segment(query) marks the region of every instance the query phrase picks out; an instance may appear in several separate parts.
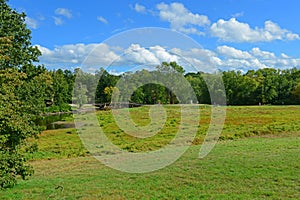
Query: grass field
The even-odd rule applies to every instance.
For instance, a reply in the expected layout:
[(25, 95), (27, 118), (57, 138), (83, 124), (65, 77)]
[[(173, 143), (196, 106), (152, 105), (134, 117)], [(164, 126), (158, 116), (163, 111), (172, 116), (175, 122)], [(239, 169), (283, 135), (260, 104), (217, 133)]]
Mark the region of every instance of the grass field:
[[(252, 107), (228, 107), (225, 125), (219, 142), (209, 155), (202, 159), (198, 159), (198, 153), (210, 120), (210, 107), (201, 107), (201, 117), (200, 124), (196, 138), (190, 148), (181, 158), (171, 165), (161, 170), (143, 174), (131, 174), (118, 171), (108, 168), (89, 155), (87, 151), (82, 144), (75, 129), (52, 130), (43, 132), (38, 140), (39, 150), (29, 157), (36, 173), (26, 181), (20, 180), (14, 188), (0, 191), (0, 199), (202, 199), (300, 199), (300, 106), (254, 106)], [(168, 107), (168, 117), (165, 125), (159, 133), (150, 139), (138, 139), (128, 136), (117, 128), (110, 111), (102, 111), (98, 113), (99, 124), (105, 131), (108, 137), (117, 145), (126, 150), (135, 152), (152, 150), (168, 143), (174, 136), (174, 132), (178, 127), (179, 118), (178, 111), (175, 107)], [(138, 124), (144, 125), (150, 122), (147, 116), (149, 107), (142, 107), (130, 110), (133, 120)]]

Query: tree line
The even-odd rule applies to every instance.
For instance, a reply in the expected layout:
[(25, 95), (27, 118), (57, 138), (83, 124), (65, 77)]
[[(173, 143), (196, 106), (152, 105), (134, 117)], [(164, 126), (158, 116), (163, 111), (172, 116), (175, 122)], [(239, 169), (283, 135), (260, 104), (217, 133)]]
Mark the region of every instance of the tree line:
[[(245, 73), (238, 71), (230, 71), (218, 72), (218, 74), (211, 74), (202, 72), (192, 73), (184, 73), (183, 68), (174, 62), (168, 63), (164, 62), (154, 71), (143, 70), (134, 72), (127, 72), (121, 75), (112, 75), (102, 68), (94, 74), (84, 72), (77, 68), (73, 74), (75, 80), (76, 74), (80, 74), (80, 84), (84, 85), (86, 89), (85, 94), (86, 98), (85, 103), (103, 103), (110, 102), (112, 93), (119, 93), (123, 90), (123, 98), (126, 92), (132, 94), (124, 99), (119, 99), (126, 101), (143, 104), (155, 104), (159, 103), (166, 104), (173, 104), (179, 102), (171, 87), (183, 87), (181, 80), (174, 81), (167, 87), (162, 84), (153, 82), (143, 85), (145, 77), (151, 77), (158, 72), (163, 73), (162, 67), (170, 72), (164, 79), (170, 79), (170, 75), (175, 73), (179, 74), (186, 79), (196, 95), (196, 99), (189, 99), (181, 100), (182, 103), (187, 103), (213, 104), (217, 102), (211, 102), (211, 96), (210, 92), (220, 92), (216, 95), (225, 99), (227, 105), (261, 105), (265, 104), (280, 105), (300, 104), (300, 70), (296, 68), (280, 70), (281, 69), (267, 68), (256, 70), (249, 70)], [(216, 77), (221, 77), (224, 85), (225, 90), (221, 91), (220, 81), (215, 81)], [(61, 96), (72, 96), (69, 93)], [(176, 67), (181, 69), (178, 71), (175, 70)], [(123, 84), (117, 83), (123, 80)], [(128, 92), (134, 90), (133, 93)]]
[[(168, 71), (168, 75), (164, 79), (170, 79), (171, 74), (177, 74), (181, 76), (188, 82), (196, 96), (196, 99), (181, 99), (181, 103), (215, 104), (211, 100), (211, 96), (208, 86), (211, 87), (211, 92), (219, 92), (219, 96), (225, 99), (227, 105), (257, 105), (261, 104), (284, 105), (300, 104), (300, 70), (296, 68), (282, 70), (271, 68), (267, 68), (256, 70), (250, 70), (245, 73), (238, 71), (230, 71), (218, 72), (218, 74), (212, 74), (201, 72), (194, 73), (194, 72), (185, 73), (183, 68), (175, 62), (164, 62), (153, 71), (144, 70), (133, 72), (129, 72), (119, 75), (110, 74), (106, 70), (102, 68), (94, 73), (83, 72), (79, 67), (73, 71), (60, 69), (56, 70), (47, 70), (45, 67), (39, 66), (29, 70), (25, 73), (25, 69), (20, 70), (32, 84), (25, 87), (19, 93), (25, 95), (31, 90), (36, 90), (35, 95), (26, 98), (28, 102), (39, 108), (43, 113), (52, 112), (69, 111), (71, 108), (70, 104), (76, 101), (76, 86), (73, 84), (81, 84), (80, 91), (82, 93), (81, 104), (88, 103), (110, 103), (113, 92), (117, 93), (123, 92), (120, 96), (124, 97), (126, 93), (132, 92), (130, 96), (119, 100), (142, 104), (175, 104), (180, 102), (172, 90), (183, 87), (182, 80), (171, 80), (168, 87), (161, 82), (144, 84), (146, 77), (152, 76), (152, 81), (159, 78), (153, 78), (156, 73), (162, 73)], [(225, 92), (220, 90), (220, 81), (214, 81), (215, 77), (221, 77), (225, 88)], [(140, 84), (140, 88), (135, 86)], [(124, 81), (121, 85), (120, 81)]]

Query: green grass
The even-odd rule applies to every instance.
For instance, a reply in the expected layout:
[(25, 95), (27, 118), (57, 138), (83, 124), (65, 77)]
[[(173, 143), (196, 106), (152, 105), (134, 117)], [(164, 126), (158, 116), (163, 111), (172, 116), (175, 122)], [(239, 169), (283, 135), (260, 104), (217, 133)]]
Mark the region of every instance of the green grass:
[(45, 160), (32, 162), (36, 170), (36, 174), (27, 181), (20, 181), (15, 188), (5, 190), (0, 192), (1, 199), (117, 199), (234, 199), (300, 199), (300, 156), (299, 152), (300, 140), (299, 135), (289, 134), (270, 138), (251, 138), (233, 141), (227, 141), (219, 142), (213, 151), (203, 159), (198, 159), (199, 146), (193, 146), (177, 161), (170, 166), (158, 171), (144, 174), (130, 174), (121, 172), (105, 167), (98, 161), (90, 157), (86, 157), (55, 160)]
[[(300, 106), (241, 106), (237, 107), (228, 107), (225, 124), (219, 140), (236, 139), (258, 135), (275, 134), (295, 132), (300, 130)], [(98, 112), (98, 116), (99, 122), (104, 131), (113, 143), (128, 151), (136, 152), (159, 149), (169, 143), (174, 137), (178, 129), (180, 122), (180, 109), (176, 106), (165, 106), (168, 118), (162, 130), (158, 132), (155, 136), (144, 139), (136, 138), (129, 135), (120, 129), (114, 120), (111, 111)], [(207, 106), (200, 106), (200, 121), (196, 137), (193, 142), (194, 145), (202, 144), (208, 129), (211, 118), (211, 107)], [(133, 121), (138, 125), (146, 125), (151, 122), (148, 115), (149, 107), (145, 106), (140, 108), (131, 109), (130, 111)], [(186, 127), (186, 131), (189, 132), (189, 127)], [(189, 120), (192, 120), (193, 116), (191, 116)]]
[(88, 152), (83, 145), (77, 133), (76, 134), (76, 129), (72, 128), (67, 129), (47, 130), (42, 132), (39, 136), (38, 140), (36, 141), (31, 140), (31, 142), (38, 142), (38, 151), (31, 153), (27, 153), (26, 156), (29, 160), (51, 159), (66, 158), (84, 156), (88, 155)]
[[(210, 107), (201, 107), (201, 119), (197, 134), (192, 146), (181, 158), (171, 165), (158, 171), (142, 174), (128, 174), (108, 168), (92, 157), (88, 157), (88, 152), (83, 146), (75, 129), (65, 129), (44, 131), (36, 142), (40, 145), (38, 151), (29, 156), (30, 162), (35, 168), (36, 173), (26, 181), (20, 180), (14, 188), (0, 191), (0, 199), (202, 199), (300, 199), (300, 106), (253, 106), (251, 107), (228, 107), (226, 122), (219, 142), (209, 155), (202, 159), (198, 159), (198, 154), (204, 137), (210, 121)], [(168, 117), (163, 129), (155, 136), (145, 139), (137, 139), (127, 135), (118, 128), (110, 111), (102, 111), (97, 114), (100, 125), (113, 143), (126, 150), (135, 152), (152, 150), (165, 145), (173, 138), (180, 122), (178, 106), (166, 106)], [(150, 122), (148, 115), (149, 107), (129, 109), (135, 124), (146, 125)], [(189, 131), (188, 126), (185, 131)]]
[(275, 134), (284, 133), (296, 132), (300, 130), (300, 106), (260, 106), (244, 107), (227, 107), (227, 115), (225, 125), (222, 134), (221, 139), (231, 139), (236, 138), (247, 137), (257, 135)]

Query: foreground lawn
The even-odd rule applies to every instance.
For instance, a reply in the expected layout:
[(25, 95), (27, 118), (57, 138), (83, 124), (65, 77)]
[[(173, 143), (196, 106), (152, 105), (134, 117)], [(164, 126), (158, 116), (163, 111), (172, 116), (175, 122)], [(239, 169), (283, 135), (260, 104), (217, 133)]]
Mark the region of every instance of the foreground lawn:
[[(36, 141), (38, 145), (38, 151), (27, 156), (35, 169), (35, 174), (26, 181), (20, 180), (14, 188), (0, 191), (0, 199), (202, 199), (300, 199), (300, 106), (264, 106), (228, 107), (226, 120), (219, 142), (210, 154), (202, 159), (197, 159), (200, 148), (210, 122), (211, 107), (202, 105), (200, 116), (201, 117), (196, 137), (188, 151), (178, 160), (170, 166), (154, 172), (142, 174), (133, 174), (125, 173), (108, 168), (92, 157), (82, 144), (79, 135), (74, 128), (44, 131)], [(134, 152), (149, 151), (161, 148), (172, 140), (178, 128), (180, 121), (180, 113), (177, 106), (165, 106), (168, 117), (164, 126), (156, 135), (149, 138), (139, 139), (126, 135), (116, 124), (112, 115), (111, 111), (102, 111), (97, 113), (98, 120), (105, 133), (114, 144), (128, 151)], [(150, 122), (148, 114), (149, 107), (145, 107), (130, 109), (130, 113), (135, 123), (139, 125), (146, 125)], [(185, 127), (185, 131), (189, 131), (189, 127)]]
[(15, 188), (0, 191), (0, 199), (198, 199), (202, 198), (209, 199), (300, 199), (300, 134), (295, 134), (259, 137), (219, 142), (211, 153), (203, 159), (197, 159), (200, 146), (193, 146), (177, 161), (171, 165), (161, 170), (144, 174), (130, 174), (117, 171), (106, 167), (92, 157), (83, 157), (67, 159), (40, 160), (31, 162), (36, 170), (35, 175), (26, 181), (20, 181)]

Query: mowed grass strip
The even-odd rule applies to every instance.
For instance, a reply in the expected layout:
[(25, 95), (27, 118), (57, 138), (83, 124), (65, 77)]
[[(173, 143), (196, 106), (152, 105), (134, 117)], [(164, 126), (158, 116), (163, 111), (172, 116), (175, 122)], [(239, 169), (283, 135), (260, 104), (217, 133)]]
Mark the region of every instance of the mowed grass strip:
[(202, 159), (198, 159), (199, 145), (192, 146), (179, 160), (164, 169), (144, 174), (133, 174), (125, 173), (108, 168), (92, 157), (81, 157), (75, 158), (31, 161), (37, 172), (34, 176), (25, 181), (19, 181), (15, 188), (0, 191), (0, 199), (125, 199), (247, 199), (300, 199), (300, 150), (300, 134), (294, 133), (292, 134), (280, 134), (275, 137), (258, 137), (235, 140), (220, 141), (209, 155)]

